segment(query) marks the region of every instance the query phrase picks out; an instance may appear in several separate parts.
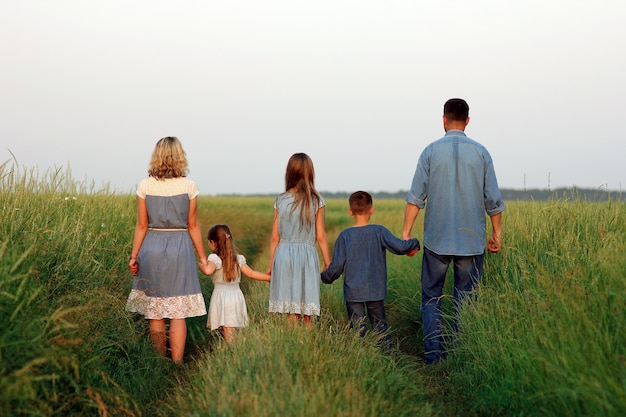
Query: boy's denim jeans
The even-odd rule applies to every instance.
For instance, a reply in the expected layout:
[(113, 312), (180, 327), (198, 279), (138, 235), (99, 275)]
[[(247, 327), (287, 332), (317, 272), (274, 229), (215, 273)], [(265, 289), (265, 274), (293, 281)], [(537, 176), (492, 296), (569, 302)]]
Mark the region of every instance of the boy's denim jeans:
[(477, 288), (483, 269), (484, 253), (480, 255), (470, 256), (438, 255), (424, 247), (422, 266), (422, 296), (421, 307), (424, 335), (425, 359), (426, 363), (439, 362), (445, 358), (445, 346), (441, 305), (446, 275), (449, 265), (453, 262), (454, 280), (454, 298), (455, 316), (452, 329), (457, 332), (457, 315), (461, 302)]
[(392, 341), (387, 324), (384, 301), (354, 302), (346, 301), (346, 305), (351, 327), (358, 329), (360, 337), (364, 337), (367, 329), (366, 314), (369, 318), (370, 323), (373, 331), (377, 332), (381, 336), (380, 345), (387, 349), (392, 349)]

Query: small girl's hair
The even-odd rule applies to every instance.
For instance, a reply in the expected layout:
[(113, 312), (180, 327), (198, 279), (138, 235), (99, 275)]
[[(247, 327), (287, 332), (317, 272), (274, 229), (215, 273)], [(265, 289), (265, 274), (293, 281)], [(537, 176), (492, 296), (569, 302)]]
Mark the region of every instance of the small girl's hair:
[(156, 145), (151, 157), (148, 172), (149, 176), (158, 179), (185, 177), (188, 172), (188, 163), (186, 154), (179, 139), (175, 137), (165, 137), (157, 141)]
[(240, 267), (237, 258), (238, 251), (234, 243), (229, 227), (224, 224), (219, 224), (211, 227), (208, 232), (208, 240), (215, 242), (216, 247), (215, 250), (216, 255), (222, 260), (222, 265), (225, 281), (232, 281), (236, 279), (240, 272)]
[(317, 208), (321, 199), (320, 195), (315, 188), (314, 181), (315, 174), (313, 162), (307, 154), (303, 153), (295, 153), (290, 158), (288, 162), (285, 177), (285, 181), (286, 191), (295, 188), (296, 192), (295, 200), (291, 210), (293, 213), (300, 205), (300, 222), (301, 226), (311, 227), (315, 220), (311, 218), (311, 206)]

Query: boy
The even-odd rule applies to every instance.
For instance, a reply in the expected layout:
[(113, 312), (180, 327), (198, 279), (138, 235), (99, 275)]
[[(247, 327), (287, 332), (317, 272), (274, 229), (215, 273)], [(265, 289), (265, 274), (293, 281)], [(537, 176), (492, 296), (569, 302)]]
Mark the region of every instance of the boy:
[(332, 260), (327, 270), (321, 274), (321, 279), (325, 284), (330, 284), (344, 273), (344, 296), (351, 327), (358, 326), (361, 338), (365, 335), (366, 329), (365, 316), (367, 311), (372, 329), (381, 335), (381, 343), (390, 349), (392, 345), (385, 314), (384, 301), (387, 291), (386, 249), (397, 255), (405, 254), (412, 256), (421, 248), (418, 239), (401, 240), (393, 235), (388, 229), (381, 225), (368, 223), (374, 210), (372, 196), (364, 191), (357, 191), (349, 197), (349, 213), (354, 219), (354, 226), (344, 230), (338, 235), (335, 245)]

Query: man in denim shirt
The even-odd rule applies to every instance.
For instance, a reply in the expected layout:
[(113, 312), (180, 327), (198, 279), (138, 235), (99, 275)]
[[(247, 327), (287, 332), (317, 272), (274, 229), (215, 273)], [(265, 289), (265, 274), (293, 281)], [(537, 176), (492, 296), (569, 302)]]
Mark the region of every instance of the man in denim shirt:
[[(409, 239), (414, 222), (421, 209), (427, 204), (424, 221), (421, 313), (423, 318), (426, 363), (438, 362), (445, 358), (441, 304), (446, 274), (451, 262), (454, 266), (454, 304), (457, 311), (463, 299), (477, 288), (482, 273), (486, 235), (486, 214), (491, 218), (492, 232), (487, 244), (488, 251), (494, 253), (499, 251), (501, 244), (501, 215), (505, 207), (499, 189), (491, 156), (485, 147), (466, 136), (464, 132), (469, 120), (469, 107), (463, 99), (454, 98), (447, 101), (444, 106), (443, 123), (445, 136), (429, 144), (420, 156), (410, 190), (407, 195), (402, 238)], [(453, 327), (456, 331), (456, 318)]]

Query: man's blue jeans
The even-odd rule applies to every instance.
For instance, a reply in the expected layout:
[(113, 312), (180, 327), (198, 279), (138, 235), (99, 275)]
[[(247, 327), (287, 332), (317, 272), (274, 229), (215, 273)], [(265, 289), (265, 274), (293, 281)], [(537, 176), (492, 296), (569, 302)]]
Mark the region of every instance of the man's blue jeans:
[(422, 293), (421, 310), (424, 332), (425, 362), (430, 363), (439, 362), (445, 358), (445, 347), (441, 306), (446, 275), (449, 265), (453, 262), (454, 280), (454, 297), (455, 317), (452, 330), (457, 331), (457, 315), (461, 302), (477, 288), (483, 269), (484, 254), (469, 256), (439, 255), (424, 247), (422, 266)]
[(384, 300), (378, 301), (354, 302), (346, 301), (347, 312), (350, 319), (350, 326), (357, 329), (361, 337), (365, 336), (367, 330), (366, 317), (366, 313), (369, 318), (372, 330), (380, 335), (380, 340), (379, 345), (387, 349), (392, 349), (392, 339), (389, 333), (384, 304)]

